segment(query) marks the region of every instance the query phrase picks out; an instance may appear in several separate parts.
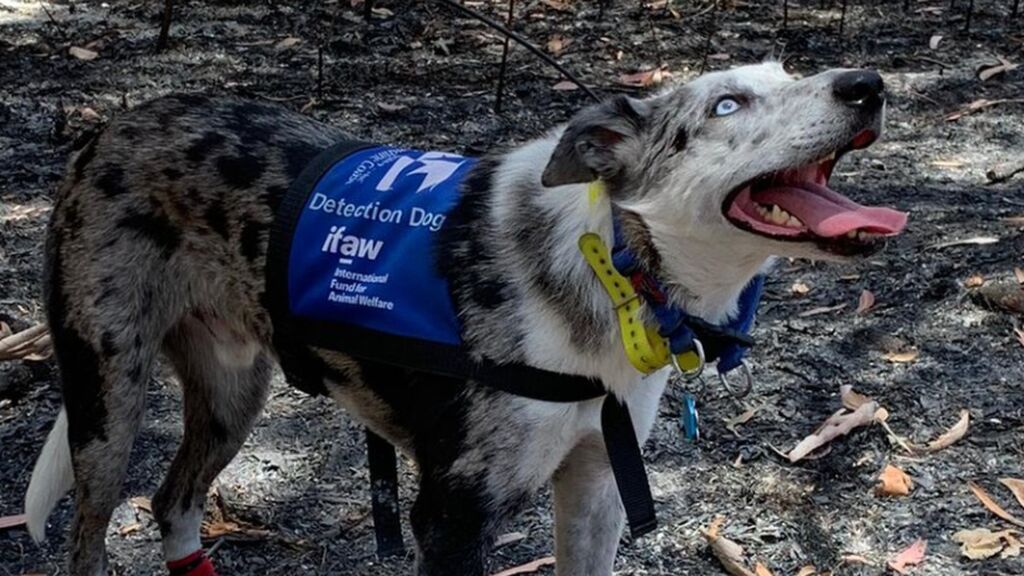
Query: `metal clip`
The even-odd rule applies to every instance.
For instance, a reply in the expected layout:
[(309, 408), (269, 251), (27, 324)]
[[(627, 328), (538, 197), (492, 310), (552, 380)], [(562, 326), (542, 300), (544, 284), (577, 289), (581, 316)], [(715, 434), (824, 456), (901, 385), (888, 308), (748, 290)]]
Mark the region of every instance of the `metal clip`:
[(746, 363), (741, 361), (739, 368), (741, 368), (743, 373), (743, 385), (738, 391), (734, 389), (727, 376), (726, 373), (720, 372), (718, 374), (719, 379), (723, 386), (736, 398), (742, 398), (748, 395), (752, 389), (753, 383), (753, 379), (751, 371)]
[(704, 349), (702, 344), (699, 339), (695, 338), (693, 340), (694, 348), (699, 358), (698, 366), (694, 369), (690, 371), (686, 371), (679, 365), (677, 355), (669, 351), (672, 366), (687, 382), (692, 381), (698, 378), (702, 375), (706, 362)]

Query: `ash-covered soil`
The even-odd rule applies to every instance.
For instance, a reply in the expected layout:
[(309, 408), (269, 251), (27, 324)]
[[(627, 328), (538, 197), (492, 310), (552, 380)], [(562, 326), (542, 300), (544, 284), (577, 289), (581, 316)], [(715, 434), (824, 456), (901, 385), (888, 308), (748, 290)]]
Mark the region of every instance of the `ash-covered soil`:
[[(910, 228), (878, 255), (851, 265), (782, 261), (768, 284), (752, 360), (758, 383), (742, 407), (715, 384), (702, 396), (703, 441), (686, 443), (678, 426), (680, 387), (668, 394), (646, 454), (661, 523), (654, 535), (622, 546), (617, 570), (628, 575), (722, 575), (698, 530), (719, 513), (728, 517), (725, 533), (782, 576), (809, 564), (845, 575), (881, 575), (887, 558), (919, 537), (929, 541), (927, 558), (914, 575), (1024, 575), (1024, 558), (964, 561), (950, 535), (963, 528), (1006, 528), (975, 501), (966, 484), (974, 479), (1023, 517), (996, 479), (1024, 475), (1024, 348), (1013, 334), (1014, 316), (977, 306), (965, 284), (972, 275), (1007, 284), (1024, 261), (1024, 223), (1005, 219), (1024, 214), (1024, 177), (988, 186), (984, 172), (1003, 162), (1024, 162), (1024, 68), (981, 81), (975, 73), (984, 65), (1024, 60), (1024, 18), (1010, 19), (1011, 0), (977, 0), (969, 35), (964, 32), (966, 3), (932, 0), (851, 2), (839, 36), (840, 4), (831, 0), (790, 2), (788, 27), (782, 29), (782, 5), (761, 0), (726, 0), (717, 12), (711, 3), (611, 3), (602, 15), (597, 1), (529, 0), (517, 3), (515, 28), (543, 46), (558, 35), (564, 62), (602, 94), (643, 91), (619, 85), (620, 75), (663, 65), (680, 81), (710, 70), (782, 55), (791, 69), (807, 74), (835, 66), (879, 68), (889, 87), (888, 131), (882, 143), (844, 159), (832, 183), (855, 198), (910, 211)], [(536, 136), (589, 103), (581, 91), (553, 90), (559, 76), (520, 49), (512, 50), (503, 112), (493, 110), (501, 37), (437, 4), (382, 0), (370, 23), (348, 1), (180, 2), (167, 52), (154, 53), (161, 3), (0, 1), (0, 318), (18, 329), (42, 320), (39, 274), (43, 233), (56, 181), (75, 145), (120, 111), (169, 92), (202, 90), (273, 100), (338, 125), (362, 138), (474, 154)], [(259, 427), (218, 484), (228, 515), (269, 530), (269, 536), (220, 542), (213, 554), (222, 574), (327, 574), (384, 575), (412, 573), (412, 558), (376, 561), (361, 428), (325, 399), (307, 397), (278, 381)], [(0, 515), (18, 514), (34, 460), (60, 404), (53, 362), (0, 364)], [(791, 466), (771, 448), (789, 449), (839, 407), (839, 385), (851, 384), (889, 408), (891, 428), (920, 442), (938, 435), (968, 408), (973, 422), (966, 440), (931, 456), (906, 458), (878, 426), (856, 432), (820, 457)], [(151, 382), (145, 430), (137, 446), (125, 496), (152, 495), (171, 458), (181, 432), (179, 392), (166, 370)], [(115, 574), (163, 574), (156, 525), (150, 516), (126, 504), (118, 509), (107, 537)], [(37, 547), (20, 528), (0, 532), (0, 574), (63, 574), (63, 535), (71, 508), (66, 500), (52, 519), (49, 542)], [(494, 568), (519, 564), (552, 553), (550, 504), (543, 494), (508, 529), (527, 536), (494, 552)], [(880, 500), (872, 490), (879, 471), (890, 461), (909, 472), (917, 484), (909, 498)], [(951, 122), (945, 116), (979, 100), (1009, 100)], [(761, 408), (734, 436), (722, 422), (747, 407)], [(413, 472), (403, 464), (403, 500), (407, 510), (415, 490)], [(854, 312), (863, 289), (872, 291), (878, 303), (866, 315)], [(508, 6), (490, 1), (467, 3), (500, 19)], [(942, 247), (937, 244), (978, 237), (996, 237), (999, 242)], [(890, 363), (885, 354), (916, 349), (914, 362)], [(83, 61), (69, 55), (71, 45), (94, 50), (98, 58)], [(849, 554), (864, 556), (872, 565), (844, 564)], [(844, 304), (844, 308), (808, 316), (800, 313)], [(793, 283), (806, 284), (807, 294), (795, 294)]]

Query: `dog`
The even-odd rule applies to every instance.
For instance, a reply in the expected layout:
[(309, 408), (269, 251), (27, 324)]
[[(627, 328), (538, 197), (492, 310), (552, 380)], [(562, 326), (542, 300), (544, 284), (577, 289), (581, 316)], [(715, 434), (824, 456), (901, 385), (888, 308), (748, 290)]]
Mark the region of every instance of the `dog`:
[[(857, 204), (826, 187), (834, 166), (845, 153), (871, 145), (882, 132), (885, 98), (882, 78), (873, 71), (843, 69), (797, 79), (774, 62), (709, 73), (643, 100), (620, 95), (578, 112), (566, 125), (523, 145), (483, 157), (463, 181), (436, 257), (447, 278), (467, 349), (476, 357), (600, 379), (610, 393), (628, 405), (640, 443), (649, 436), (671, 367), (643, 376), (626, 360), (613, 306), (577, 248), (580, 235), (591, 231), (611, 241), (611, 206), (629, 220), (624, 234), (645, 269), (665, 284), (668, 299), (709, 323), (721, 323), (735, 313), (741, 290), (777, 256), (842, 260), (874, 253), (906, 223), (902, 212)], [(146, 385), (161, 352), (177, 372), (184, 392), (184, 438), (153, 503), (167, 565), (177, 574), (214, 574), (201, 552), (199, 530), (208, 487), (241, 448), (265, 402), (279, 347), (266, 300), (265, 270), (269, 231), (286, 190), (312, 158), (346, 136), (341, 130), (271, 104), (182, 94), (154, 100), (116, 118), (70, 161), (55, 203), (46, 244), (45, 298), (65, 404), (41, 452), (25, 499), (29, 526), (35, 539), (44, 537), (47, 516), (63, 494), (74, 488), (75, 508), (69, 543), (69, 573), (76, 576), (106, 575), (105, 535), (142, 419)], [(625, 518), (601, 436), (600, 401), (551, 403), (520, 397), (472, 382), (438, 378), (419, 383), (396, 369), (316, 347), (306, 350), (328, 370), (323, 386), (354, 417), (417, 461), (420, 477), (419, 495), (410, 513), (420, 576), (480, 576), (497, 529), (543, 485), (553, 481), (558, 576), (610, 575)], [(586, 190), (596, 180), (606, 190), (595, 207)]]

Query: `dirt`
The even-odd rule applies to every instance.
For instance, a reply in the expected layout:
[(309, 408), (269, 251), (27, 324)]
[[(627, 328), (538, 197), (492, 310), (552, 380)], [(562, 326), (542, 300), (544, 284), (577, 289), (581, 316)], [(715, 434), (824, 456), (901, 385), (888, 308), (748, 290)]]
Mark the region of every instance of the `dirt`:
[[(927, 558), (913, 575), (1024, 575), (1024, 558), (963, 560), (950, 535), (963, 528), (1007, 528), (973, 500), (966, 482), (976, 480), (1021, 518), (1024, 512), (995, 480), (1024, 473), (1024, 347), (1013, 334), (1014, 316), (977, 305), (967, 278), (980, 274), (988, 282), (1014, 283), (1013, 268), (1024, 265), (1024, 223), (1005, 219), (1024, 214), (1024, 177), (988, 186), (984, 173), (1002, 162), (1024, 162), (1024, 68), (979, 81), (982, 66), (1024, 60), (1024, 18), (1011, 19), (1012, 0), (976, 2), (969, 35), (964, 31), (966, 3), (924, 1), (851, 3), (839, 36), (840, 3), (790, 1), (786, 29), (779, 3), (726, 0), (718, 11), (709, 3), (609, 3), (545, 0), (517, 3), (515, 28), (543, 47), (556, 35), (564, 46), (559, 58), (601, 94), (645, 92), (619, 84), (621, 75), (664, 65), (676, 81), (713, 69), (782, 56), (791, 69), (805, 74), (836, 66), (878, 68), (889, 89), (887, 132), (882, 142), (843, 161), (832, 183), (853, 197), (908, 210), (910, 228), (877, 256), (850, 265), (782, 261), (771, 277), (756, 333), (754, 392), (740, 404), (712, 381), (701, 397), (703, 439), (695, 445), (683, 439), (678, 421), (682, 385), (668, 393), (646, 454), (661, 526), (655, 534), (622, 546), (616, 570), (629, 575), (724, 574), (698, 532), (720, 513), (728, 518), (724, 532), (781, 576), (808, 564), (843, 575), (881, 575), (886, 559), (919, 538), (928, 539)], [(512, 50), (502, 113), (493, 110), (501, 37), (439, 4), (382, 0), (369, 23), (347, 1), (181, 2), (167, 51), (156, 54), (159, 3), (0, 1), (0, 319), (19, 329), (42, 319), (39, 282), (43, 231), (56, 181), (75, 146), (117, 112), (167, 92), (204, 90), (274, 100), (340, 126), (362, 138), (475, 154), (537, 135), (589, 103), (583, 91), (554, 90), (559, 75), (520, 49)], [(412, 571), (412, 557), (376, 560), (361, 432), (339, 408), (291, 389), (278, 380), (261, 424), (217, 485), (228, 516), (270, 532), (211, 543), (221, 574), (404, 574)], [(19, 513), (32, 465), (60, 404), (53, 362), (0, 364), (0, 515)], [(973, 423), (966, 439), (936, 454), (908, 458), (877, 425), (851, 434), (820, 456), (792, 466), (771, 449), (788, 450), (839, 407), (839, 385), (851, 384), (889, 409), (892, 429), (919, 442), (935, 437), (969, 408)], [(165, 370), (151, 382), (145, 430), (137, 445), (125, 496), (151, 495), (172, 456), (181, 430), (179, 392)], [(149, 513), (126, 504), (117, 510), (107, 540), (115, 574), (163, 574), (156, 525)], [(63, 574), (63, 539), (71, 504), (66, 500), (51, 519), (50, 541), (37, 547), (20, 528), (0, 531), (0, 574)], [(494, 553), (495, 568), (517, 565), (552, 553), (550, 501), (544, 493), (508, 529), (526, 536)], [(887, 462), (907, 470), (916, 485), (909, 498), (889, 499), (874, 495), (875, 478)], [(946, 116), (979, 100), (1016, 99), (947, 122)], [(757, 406), (755, 418), (730, 433), (723, 420)], [(407, 511), (415, 490), (413, 472), (403, 463), (403, 502)], [(497, 19), (506, 17), (503, 2), (468, 3)], [(877, 304), (865, 314), (854, 311), (863, 290), (872, 291)], [(84, 61), (68, 54), (71, 46), (89, 48), (98, 57)], [(888, 362), (886, 353), (917, 351), (912, 362)], [(998, 238), (996, 243), (936, 246), (977, 237)], [(870, 565), (843, 562), (846, 555), (862, 555)]]

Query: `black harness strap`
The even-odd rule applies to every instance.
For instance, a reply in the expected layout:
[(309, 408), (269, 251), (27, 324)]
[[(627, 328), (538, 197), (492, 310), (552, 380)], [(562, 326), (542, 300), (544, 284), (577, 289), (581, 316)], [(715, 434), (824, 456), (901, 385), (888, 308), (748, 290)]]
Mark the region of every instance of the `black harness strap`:
[(627, 406), (612, 395), (608, 395), (603, 403), (601, 417), (603, 437), (611, 466), (621, 500), (625, 510), (632, 537), (636, 539), (652, 531), (657, 527), (657, 523), (653, 500), (640, 448)]
[(367, 455), (371, 481), (371, 499), (378, 558), (386, 558), (401, 555), (405, 552), (401, 528), (396, 452), (393, 446), (384, 439), (366, 428)]

